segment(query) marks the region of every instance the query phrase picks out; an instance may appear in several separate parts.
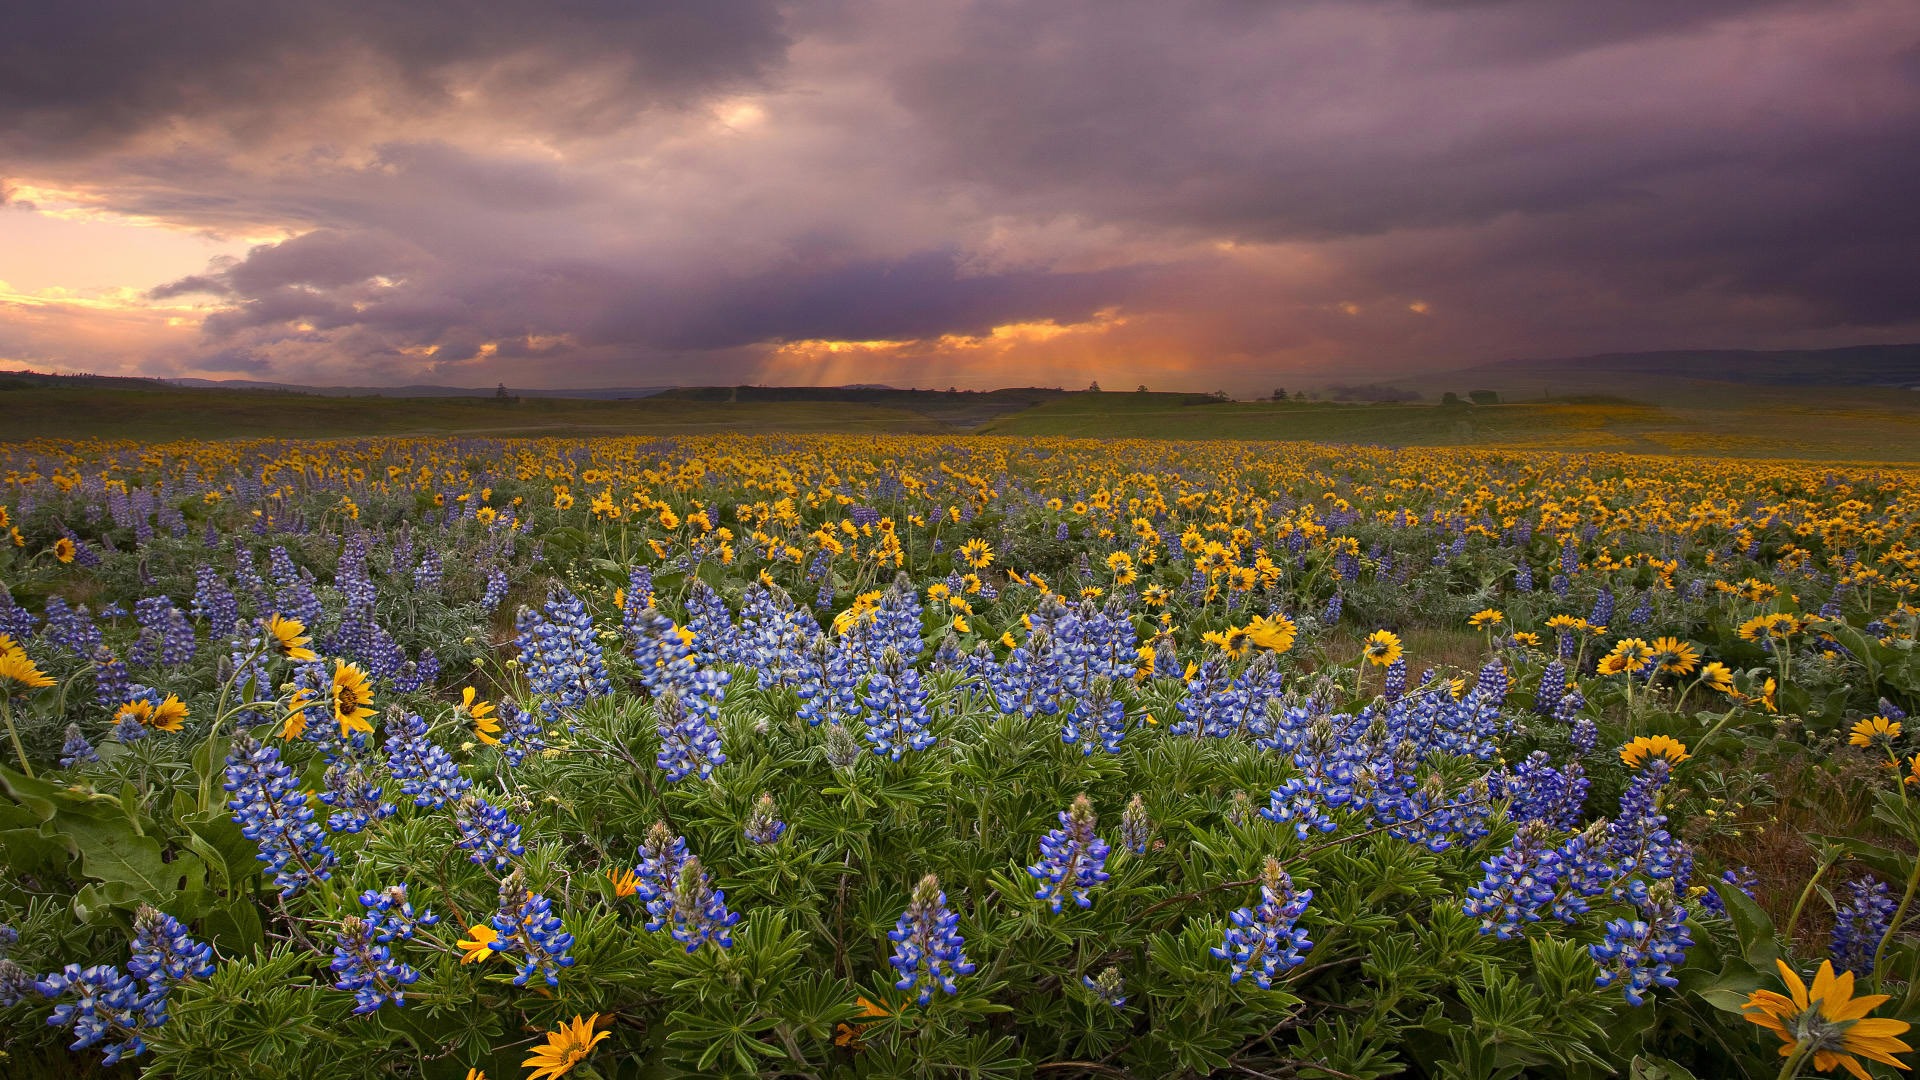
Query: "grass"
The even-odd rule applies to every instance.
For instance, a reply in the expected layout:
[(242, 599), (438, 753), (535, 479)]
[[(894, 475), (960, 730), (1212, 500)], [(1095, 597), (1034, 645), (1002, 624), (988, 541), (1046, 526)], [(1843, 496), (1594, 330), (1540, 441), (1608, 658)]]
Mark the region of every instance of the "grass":
[(102, 384), (0, 386), (0, 441), (58, 438), (205, 439), (237, 437), (337, 438), (364, 435), (665, 435), (723, 431), (824, 431), (1178, 439), (1299, 440), (1396, 446), (1473, 446), (1565, 452), (1604, 452), (1872, 461), (1920, 461), (1920, 393), (1815, 387), (1722, 393), (1707, 384), (1688, 401), (1661, 393), (1663, 405), (1606, 396), (1476, 407), (1463, 405), (1219, 402), (1195, 395), (1010, 391), (974, 395), (899, 391), (836, 391), (829, 388), (711, 388), (622, 401), (527, 398), (508, 404), (485, 398), (330, 397), (265, 391), (131, 388)]

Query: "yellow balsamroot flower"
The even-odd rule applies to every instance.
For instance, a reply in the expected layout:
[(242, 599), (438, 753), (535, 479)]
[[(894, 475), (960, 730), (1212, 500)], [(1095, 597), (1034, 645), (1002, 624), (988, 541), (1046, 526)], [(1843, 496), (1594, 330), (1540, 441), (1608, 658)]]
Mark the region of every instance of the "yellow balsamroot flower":
[(1208, 631), (1201, 636), (1204, 642), (1218, 646), (1229, 659), (1238, 659), (1247, 653), (1251, 644), (1251, 638), (1247, 628), (1230, 626), (1223, 631)]
[(52, 550), (57, 561), (63, 564), (68, 564), (73, 562), (76, 556), (76, 546), (70, 538), (63, 536), (55, 541)]
[(502, 729), (498, 719), (494, 716), (495, 706), (484, 700), (478, 700), (476, 688), (470, 686), (462, 688), (461, 714), (473, 722), (476, 738), (489, 745), (497, 745), (500, 741), (497, 736)]
[(618, 872), (610, 870), (605, 873), (614, 889), (616, 898), (624, 898), (632, 896), (637, 893), (639, 881), (632, 869), (623, 869)]
[(1877, 716), (1857, 722), (1850, 728), (1849, 744), (1856, 747), (1867, 747), (1878, 746), (1890, 748), (1892, 743), (1900, 737), (1903, 729), (1900, 723), (1883, 716)]
[(1733, 671), (1721, 662), (1713, 661), (1705, 665), (1701, 672), (1701, 677), (1705, 685), (1717, 692), (1730, 695), (1734, 692)]
[(958, 550), (959, 557), (975, 570), (983, 569), (992, 563), (995, 557), (990, 545), (983, 538), (972, 538), (965, 542)]
[(1637, 737), (1623, 746), (1620, 752), (1621, 760), (1630, 767), (1637, 769), (1651, 759), (1662, 758), (1675, 765), (1690, 758), (1684, 743), (1664, 735)]
[(368, 674), (359, 665), (337, 660), (330, 691), (330, 700), (333, 718), (339, 726), (343, 738), (356, 731), (372, 734), (373, 729), (368, 719), (375, 713), (371, 706), (373, 695)]
[(470, 1067), (464, 1079), (465, 1080), (488, 1080), (486, 1073), (478, 1068)]
[(1156, 608), (1163, 607), (1171, 597), (1171, 590), (1162, 585), (1154, 584), (1146, 587), (1141, 591), (1140, 598), (1142, 603), (1149, 607)]
[(1276, 653), (1285, 653), (1293, 647), (1297, 636), (1297, 625), (1283, 614), (1255, 617), (1246, 628), (1248, 636), (1254, 646)]
[(489, 959), (495, 952), (494, 945), (499, 941), (499, 934), (488, 925), (481, 924), (470, 927), (467, 937), (456, 941), (456, 946), (463, 951), (462, 964), (479, 962)]
[(596, 1013), (584, 1019), (577, 1014), (572, 1023), (563, 1023), (557, 1031), (547, 1034), (547, 1045), (533, 1048), (522, 1066), (531, 1069), (526, 1080), (556, 1080), (570, 1072), (589, 1057), (598, 1043), (610, 1037), (608, 1032), (593, 1032), (600, 1016)]
[(1364, 640), (1363, 657), (1370, 663), (1378, 667), (1388, 667), (1401, 658), (1404, 652), (1401, 640), (1398, 636), (1387, 630), (1381, 629), (1373, 632)]
[(144, 698), (134, 698), (118, 706), (113, 717), (114, 723), (119, 724), (130, 720), (144, 726), (150, 724), (152, 716), (152, 704)]
[(304, 688), (295, 690), (288, 703), (288, 711), (278, 737), (284, 740), (298, 739), (303, 736), (307, 723), (307, 710), (318, 702), (318, 696), (313, 691)]
[(1470, 627), (1478, 629), (1500, 624), (1504, 622), (1504, 613), (1496, 609), (1488, 608), (1474, 614), (1468, 620)]
[(265, 620), (264, 627), (268, 637), (270, 646), (276, 654), (286, 659), (297, 662), (314, 661), (318, 656), (309, 646), (310, 638), (302, 621), (275, 614)]
[(1678, 675), (1691, 674), (1699, 664), (1699, 652), (1693, 644), (1672, 637), (1659, 637), (1652, 642), (1653, 658), (1657, 664), (1659, 672)]
[(23, 695), (31, 691), (53, 686), (56, 681), (41, 671), (22, 649), (17, 647), (0, 653), (0, 688), (8, 696)]
[(175, 695), (169, 693), (159, 704), (152, 707), (150, 718), (147, 722), (148, 726), (161, 731), (172, 733), (180, 731), (189, 713), (187, 706)]
[(1527, 631), (1517, 631), (1512, 634), (1512, 641), (1518, 645), (1535, 649), (1541, 645), (1541, 639), (1538, 634)]
[(1640, 638), (1626, 638), (1619, 641), (1608, 655), (1601, 660), (1598, 666), (1599, 673), (1605, 675), (1628, 673), (1638, 673), (1654, 660), (1655, 652), (1653, 647)]
[(1746, 1019), (1774, 1033), (1783, 1042), (1779, 1056), (1800, 1061), (1810, 1058), (1815, 1069), (1827, 1073), (1840, 1066), (1859, 1080), (1869, 1080), (1869, 1075), (1856, 1058), (1863, 1057), (1904, 1070), (1910, 1068), (1893, 1055), (1913, 1049), (1899, 1038), (1911, 1028), (1907, 1022), (1866, 1015), (1889, 999), (1888, 995), (1853, 995), (1855, 975), (1849, 971), (1836, 975), (1830, 961), (1823, 961), (1810, 988), (1784, 960), (1776, 962), (1789, 996), (1765, 989), (1754, 990), (1742, 1007)]
[(953, 630), (963, 634), (970, 632), (970, 627), (963, 616), (957, 615), (953, 619), (951, 625)]
[(1017, 642), (1010, 630), (1003, 633), (999, 643), (1003, 646), (1011, 649), (1017, 647)]

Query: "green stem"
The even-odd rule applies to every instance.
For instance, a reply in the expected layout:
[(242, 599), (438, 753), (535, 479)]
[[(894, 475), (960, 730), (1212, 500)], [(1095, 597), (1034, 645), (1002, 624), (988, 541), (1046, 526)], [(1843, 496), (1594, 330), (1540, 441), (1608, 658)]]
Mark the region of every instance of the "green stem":
[(1874, 955), (1873, 965), (1875, 984), (1879, 982), (1882, 962), (1887, 948), (1894, 936), (1903, 925), (1916, 893), (1920, 888), (1920, 856), (1915, 856), (1913, 870), (1909, 875), (1901, 901), (1892, 919), (1877, 946)]
[(1793, 1077), (1797, 1076), (1807, 1054), (1806, 1047), (1802, 1045), (1796, 1047), (1792, 1054), (1787, 1058), (1777, 1076), (1776, 1080), (1792, 1080)]
[(1696, 743), (1692, 751), (1694, 755), (1699, 755), (1709, 740), (1727, 724), (1738, 709), (1738, 705), (1726, 712)]
[(1794, 937), (1794, 931), (1806, 904), (1818, 883), (1832, 864), (1831, 856), (1823, 852), (1822, 857), (1797, 899), (1791, 911), (1781, 939), (1790, 946)]
[(26, 755), (12, 715), (10, 696), (0, 695), (0, 716), (4, 716), (5, 725), (22, 770), (29, 778), (33, 778), (34, 774)]

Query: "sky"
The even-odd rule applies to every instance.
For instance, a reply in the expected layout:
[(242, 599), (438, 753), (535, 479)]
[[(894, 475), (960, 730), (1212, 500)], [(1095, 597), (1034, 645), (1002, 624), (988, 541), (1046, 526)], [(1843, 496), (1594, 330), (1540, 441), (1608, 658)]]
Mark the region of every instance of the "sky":
[(0, 38), (0, 368), (330, 384), (561, 387), (727, 384), (1056, 385), (1247, 392), (1307, 380), (1441, 370), (1502, 359), (1672, 348), (1803, 348), (1920, 340), (1920, 5), (1911, 0), (931, 0), (536, 0), (176, 0), (90, 0), (17, 15)]

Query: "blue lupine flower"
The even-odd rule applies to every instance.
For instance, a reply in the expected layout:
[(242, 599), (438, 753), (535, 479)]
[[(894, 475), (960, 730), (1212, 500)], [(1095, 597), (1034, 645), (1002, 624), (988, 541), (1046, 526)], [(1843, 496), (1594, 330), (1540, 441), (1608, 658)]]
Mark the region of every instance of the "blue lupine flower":
[(1145, 855), (1152, 836), (1153, 826), (1140, 795), (1135, 793), (1122, 814), (1120, 835), (1122, 846), (1136, 855)]
[(416, 805), (423, 808), (436, 809), (459, 798), (469, 790), (471, 782), (462, 776), (457, 765), (446, 750), (428, 739), (428, 726), (418, 714), (402, 713), (397, 720), (389, 716), (389, 734), (384, 744), (392, 777), (400, 782), (400, 794), (413, 797)]
[(1581, 819), (1589, 783), (1579, 762), (1571, 761), (1562, 769), (1556, 769), (1545, 751), (1536, 751), (1509, 769), (1503, 780), (1506, 796), (1510, 799), (1509, 816), (1514, 822), (1540, 821), (1559, 829), (1571, 829)]
[(1686, 950), (1693, 942), (1686, 925), (1688, 912), (1675, 900), (1672, 885), (1663, 881), (1635, 898), (1638, 918), (1617, 918), (1607, 922), (1605, 940), (1589, 947), (1589, 953), (1602, 968), (1595, 982), (1598, 987), (1621, 985), (1627, 1004), (1640, 1007), (1655, 987), (1675, 987), (1679, 981), (1670, 974), (1673, 967), (1684, 962)]
[(1605, 857), (1607, 823), (1599, 820), (1561, 843), (1555, 851), (1559, 885), (1549, 912), (1561, 921), (1571, 924), (1591, 908), (1591, 899), (1606, 892), (1615, 875), (1614, 867)]
[(440, 591), (444, 579), (442, 559), (439, 550), (428, 545), (413, 573), (414, 588), (423, 592), (431, 593)]
[(284, 898), (293, 896), (314, 882), (328, 880), (337, 860), (292, 770), (280, 759), (278, 748), (259, 744), (243, 733), (235, 736), (226, 760), (224, 789), (232, 794), (228, 804), (244, 835), (260, 844), (259, 860), (271, 870)]
[(1468, 915), (1479, 919), (1481, 934), (1492, 934), (1500, 940), (1508, 940), (1526, 923), (1538, 921), (1542, 909), (1555, 898), (1558, 875), (1558, 855), (1545, 843), (1546, 827), (1538, 821), (1525, 824), (1511, 843), (1497, 855), (1480, 863), (1484, 876), (1478, 884), (1469, 887), (1463, 910)]
[(1117, 1009), (1126, 1003), (1124, 979), (1118, 967), (1110, 965), (1103, 970), (1097, 978), (1090, 976), (1082, 976), (1083, 985), (1092, 992), (1104, 1003)]
[(676, 836), (664, 822), (656, 822), (649, 830), (638, 852), (639, 864), (635, 871), (636, 893), (650, 916), (645, 928), (650, 932), (656, 932), (665, 927), (672, 917), (672, 893), (680, 878), (681, 869), (690, 857), (683, 837)]
[(709, 941), (722, 950), (730, 948), (733, 942), (729, 929), (741, 919), (740, 913), (728, 911), (723, 891), (713, 888), (699, 858), (690, 856), (682, 863), (670, 897), (670, 936), (685, 946), (685, 951), (690, 954)]
[(179, 667), (191, 661), (196, 650), (196, 642), (192, 625), (167, 596), (154, 596), (137, 601), (135, 605), (136, 619), (141, 629), (139, 638), (128, 650), (126, 661), (132, 665), (142, 667), (160, 664), (170, 667)]
[(612, 687), (590, 615), (581, 600), (565, 588), (555, 586), (540, 615), (523, 608), (516, 620), (518, 632), (515, 643), (532, 692), (551, 698), (545, 704), (552, 716), (559, 710), (577, 708), (590, 699), (612, 693)]
[(1848, 900), (1837, 905), (1831, 937), (1831, 952), (1835, 968), (1863, 978), (1873, 974), (1875, 956), (1888, 932), (1898, 905), (1885, 882), (1869, 878), (1861, 878), (1850, 882)]
[(1342, 595), (1336, 591), (1329, 600), (1321, 617), (1321, 622), (1326, 625), (1331, 626), (1337, 623), (1341, 616), (1343, 601)]
[(1096, 818), (1089, 800), (1083, 793), (1074, 799), (1069, 809), (1059, 814), (1060, 827), (1048, 832), (1040, 841), (1040, 862), (1028, 868), (1029, 874), (1042, 883), (1034, 897), (1048, 901), (1052, 913), (1060, 913), (1064, 899), (1069, 893), (1077, 906), (1084, 909), (1092, 906), (1089, 890), (1110, 878), (1104, 866), (1111, 847), (1095, 833)]
[(335, 810), (327, 819), (327, 828), (334, 832), (358, 833), (376, 821), (392, 816), (396, 811), (395, 804), (385, 801), (382, 785), (367, 777), (358, 765), (341, 766), (336, 764), (328, 767), (324, 776), (323, 789), (318, 796), (321, 802)]
[(905, 910), (888, 936), (895, 949), (889, 963), (901, 974), (895, 985), (896, 989), (916, 991), (916, 1002), (921, 1005), (928, 1004), (936, 990), (948, 994), (957, 994), (957, 977), (973, 973), (975, 966), (963, 955), (964, 938), (959, 932), (959, 916), (949, 908), (936, 876), (929, 873), (917, 885)]
[(1550, 662), (1542, 672), (1535, 692), (1534, 711), (1542, 716), (1550, 716), (1554, 714), (1566, 692), (1567, 686), (1567, 673), (1566, 666), (1562, 660), (1556, 658)]
[(469, 852), (469, 861), (498, 873), (507, 869), (515, 858), (525, 854), (520, 838), (522, 828), (511, 820), (505, 811), (476, 796), (469, 794), (460, 799), (455, 808), (454, 818), (460, 837), (455, 846)]
[(193, 615), (206, 621), (210, 638), (216, 639), (228, 637), (239, 624), (239, 611), (236, 598), (220, 579), (217, 573), (210, 565), (202, 564), (196, 571), (196, 590), (191, 606)]
[(1312, 831), (1332, 832), (1338, 825), (1324, 809), (1322, 799), (1322, 781), (1316, 777), (1293, 777), (1271, 792), (1269, 805), (1259, 810), (1260, 816), (1277, 823), (1292, 823), (1296, 839), (1305, 841)]
[(1611, 625), (1615, 608), (1614, 593), (1606, 586), (1601, 586), (1587, 620), (1592, 626), (1599, 627)]
[(568, 952), (575, 939), (565, 931), (561, 919), (553, 914), (550, 899), (526, 888), (521, 870), (516, 869), (501, 883), (498, 907), (490, 922), (499, 939), (492, 947), (497, 951), (514, 955), (520, 969), (513, 980), (514, 985), (525, 985), (534, 974), (541, 974), (549, 986), (558, 986), (558, 971), (575, 963)]
[(1747, 866), (1725, 869), (1718, 882), (1701, 895), (1700, 900), (1703, 907), (1717, 914), (1726, 914), (1724, 897), (1728, 889), (1736, 890), (1750, 899), (1758, 883), (1757, 875)]
[(719, 735), (705, 715), (686, 708), (677, 692), (667, 689), (656, 700), (657, 726), (661, 745), (656, 758), (657, 765), (665, 772), (667, 781), (673, 783), (697, 772), (702, 780), (711, 778), (714, 768), (728, 760), (722, 751)]
[(503, 697), (499, 702), (496, 717), (502, 729), (497, 735), (499, 749), (510, 766), (519, 766), (528, 754), (541, 752), (545, 747), (537, 712), (523, 709), (511, 698)]
[(1125, 708), (1123, 703), (1112, 696), (1110, 685), (1104, 676), (1095, 681), (1091, 691), (1069, 711), (1062, 728), (1061, 741), (1068, 745), (1079, 745), (1083, 756), (1090, 756), (1099, 748), (1110, 754), (1118, 753), (1125, 734)]
[(1387, 668), (1383, 682), (1383, 697), (1389, 703), (1397, 701), (1406, 693), (1408, 672), (1405, 656), (1397, 658)]
[(335, 988), (353, 993), (356, 1003), (353, 1012), (358, 1015), (371, 1014), (390, 1002), (397, 1007), (405, 1004), (405, 988), (419, 980), (419, 972), (410, 966), (393, 958), (390, 946), (377, 941), (373, 924), (360, 916), (349, 916), (342, 922), (329, 968), (335, 975)]
[(103, 643), (103, 633), (95, 623), (86, 605), (73, 609), (64, 597), (54, 596), (47, 599), (44, 610), (44, 620), (40, 635), (41, 641), (88, 659)]
[(757, 801), (744, 828), (744, 835), (752, 844), (763, 845), (775, 843), (784, 835), (788, 825), (779, 818), (777, 805), (770, 793), (763, 793)]
[(103, 1051), (103, 1063), (109, 1067), (120, 1062), (123, 1057), (141, 1055), (147, 1047), (140, 1032), (151, 1025), (146, 1002), (134, 979), (112, 965), (95, 965), (84, 969), (71, 963), (60, 971), (32, 983), (34, 989), (49, 1000), (71, 995), (74, 1001), (57, 1003), (47, 1021), (50, 1026), (71, 1028), (76, 1038), (68, 1047), (75, 1052), (99, 1045)]
[(161, 992), (182, 980), (208, 978), (215, 969), (213, 949), (208, 945), (195, 940), (183, 925), (171, 916), (143, 904), (136, 913), (130, 959), (127, 965), (127, 973), (147, 983), (150, 992)]
[(490, 613), (496, 610), (506, 597), (510, 587), (510, 580), (506, 570), (493, 566), (486, 571), (486, 586), (481, 602), (482, 609)]
[(77, 764), (99, 761), (97, 752), (88, 741), (77, 724), (68, 724), (58, 763), (63, 768), (71, 768)]
[(1230, 982), (1236, 983), (1250, 974), (1261, 988), (1269, 990), (1279, 969), (1296, 967), (1304, 962), (1304, 953), (1313, 946), (1305, 931), (1296, 927), (1297, 920), (1304, 914), (1313, 895), (1312, 890), (1295, 891), (1277, 859), (1267, 857), (1261, 877), (1261, 904), (1256, 908), (1241, 907), (1230, 914), (1222, 944), (1210, 950), (1213, 956), (1230, 961)]
[(927, 708), (928, 695), (921, 685), (918, 671), (905, 663), (901, 654), (889, 646), (882, 656), (878, 670), (870, 676), (862, 699), (867, 726), (866, 736), (875, 754), (883, 754), (898, 762), (907, 750), (927, 750), (938, 741), (929, 729), (932, 721)]

